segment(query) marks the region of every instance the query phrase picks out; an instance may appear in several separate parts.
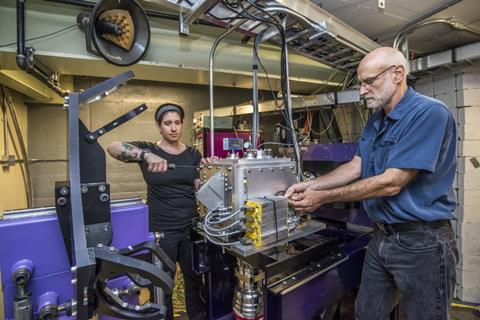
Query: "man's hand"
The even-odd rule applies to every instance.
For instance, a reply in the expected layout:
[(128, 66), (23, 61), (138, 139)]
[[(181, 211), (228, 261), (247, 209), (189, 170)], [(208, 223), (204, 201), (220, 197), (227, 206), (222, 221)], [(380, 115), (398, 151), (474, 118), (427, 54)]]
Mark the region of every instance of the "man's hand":
[(299, 193), (293, 193), (289, 199), (289, 203), (296, 211), (305, 212), (313, 212), (324, 204), (328, 202), (327, 191), (323, 190), (315, 190), (307, 188), (303, 192)]
[(149, 152), (148, 152), (144, 154), (144, 160), (147, 164), (147, 172), (158, 173), (158, 172), (162, 173), (166, 172), (168, 169), (166, 160), (153, 153)]
[(284, 196), (289, 199), (295, 194), (304, 192), (311, 184), (311, 181), (307, 181), (309, 182), (303, 182), (295, 184), (289, 187), (285, 193), (285, 195)]

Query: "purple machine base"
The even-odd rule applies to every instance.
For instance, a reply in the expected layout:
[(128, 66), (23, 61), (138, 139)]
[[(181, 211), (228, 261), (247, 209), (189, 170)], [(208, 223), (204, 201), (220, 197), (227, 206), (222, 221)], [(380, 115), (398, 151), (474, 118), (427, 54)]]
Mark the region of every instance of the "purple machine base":
[[(10, 271), (14, 264), (23, 259), (27, 259), (33, 262), (34, 271), (27, 287), (28, 291), (32, 293), (32, 307), (35, 313), (37, 309), (37, 304), (45, 303), (45, 296), (40, 297), (48, 292), (54, 292), (58, 297), (58, 304), (63, 304), (74, 297), (74, 288), (71, 283), (72, 275), (60, 227), (54, 209), (50, 208), (47, 209), (34, 209), (29, 217), (9, 218), (8, 213), (4, 220), (0, 222), (0, 266), (3, 288), (4, 307), (6, 320), (14, 319), (13, 312), (13, 301), (16, 291), (16, 287), (12, 280)], [(122, 248), (152, 239), (148, 231), (148, 207), (139, 201), (133, 201), (123, 204), (112, 204), (111, 221), (113, 232), (112, 247)], [(72, 317), (62, 316), (57, 319), (73, 319)], [(100, 319), (115, 319), (111, 317), (103, 317)], [(49, 298), (55, 295), (50, 293)]]
[[(342, 297), (353, 291), (359, 286), (366, 247), (370, 238), (369, 233), (371, 223), (367, 215), (360, 207), (358, 203), (350, 203), (340, 208), (336, 207), (320, 208), (312, 216), (316, 218), (321, 218), (328, 226), (318, 233), (329, 238), (337, 238), (341, 240), (338, 253), (348, 258), (332, 268), (320, 273), (290, 290), (276, 294), (267, 289), (264, 291), (265, 315), (265, 320), (286, 320), (297, 319), (302, 320), (319, 319), (319, 312), (337, 305)], [(228, 255), (218, 253), (208, 256), (210, 269), (208, 273), (209, 301), (209, 320), (224, 320), (233, 319), (231, 308), (235, 279), (233, 273), (236, 264), (235, 259)], [(321, 167), (327, 163), (339, 163), (351, 160), (355, 154), (357, 147), (357, 143), (340, 143), (336, 144), (319, 144), (311, 145), (303, 152), (302, 159)], [(356, 225), (355, 231), (349, 229), (346, 225)]]

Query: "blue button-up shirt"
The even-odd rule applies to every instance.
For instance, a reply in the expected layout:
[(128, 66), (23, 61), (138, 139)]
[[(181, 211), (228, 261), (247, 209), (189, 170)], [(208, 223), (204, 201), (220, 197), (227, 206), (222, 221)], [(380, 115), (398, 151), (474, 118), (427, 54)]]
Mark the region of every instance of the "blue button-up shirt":
[(419, 94), (409, 87), (408, 91), (400, 101), (386, 117), (383, 109), (374, 113), (367, 123), (362, 133), (356, 154), (362, 158), (362, 179), (382, 174), (387, 168), (416, 169), (420, 172), (396, 196), (374, 198), (363, 201), (363, 206), (372, 220), (385, 223), (397, 223), (413, 221), (431, 221), (455, 218), (454, 212), (456, 204), (452, 186), (456, 170), (456, 126), (452, 114), (442, 102)]

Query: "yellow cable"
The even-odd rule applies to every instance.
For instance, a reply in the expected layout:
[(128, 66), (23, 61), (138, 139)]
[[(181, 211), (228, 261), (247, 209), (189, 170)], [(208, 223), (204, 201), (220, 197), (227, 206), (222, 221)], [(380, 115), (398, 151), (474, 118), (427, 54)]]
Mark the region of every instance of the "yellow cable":
[(454, 307), (459, 308), (472, 309), (480, 311), (480, 306), (469, 305), (457, 303), (452, 303), (451, 306)]

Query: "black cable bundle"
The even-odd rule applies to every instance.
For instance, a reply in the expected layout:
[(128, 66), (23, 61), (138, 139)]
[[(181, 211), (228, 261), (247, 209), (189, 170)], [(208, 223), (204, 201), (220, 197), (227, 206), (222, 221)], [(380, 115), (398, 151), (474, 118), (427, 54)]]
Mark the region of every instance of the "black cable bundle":
[[(287, 57), (286, 29), (277, 21), (275, 17), (265, 10), (260, 6), (249, 0), (244, 0), (248, 3), (270, 18), (267, 19), (253, 15), (248, 12), (248, 8), (244, 7), (241, 1), (223, 0), (222, 4), (231, 11), (237, 13), (237, 16), (247, 19), (266, 23), (275, 26), (279, 32), (279, 35), (281, 39), (281, 54), (280, 58), (281, 64), (281, 87), (283, 103), (285, 110), (283, 114), (291, 133), (293, 143), (295, 158), (297, 165), (297, 176), (302, 180), (300, 152), (298, 142), (293, 124), (293, 120), (291, 117), (291, 106), (288, 97), (288, 79), (287, 72), (288, 64)], [(238, 7), (242, 9), (240, 12), (237, 11)], [(236, 17), (231, 17), (228, 19), (235, 19)], [(265, 69), (261, 63), (260, 63), (263, 69)]]

